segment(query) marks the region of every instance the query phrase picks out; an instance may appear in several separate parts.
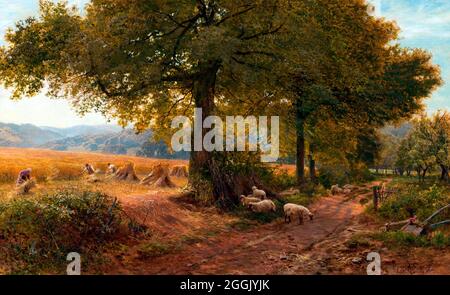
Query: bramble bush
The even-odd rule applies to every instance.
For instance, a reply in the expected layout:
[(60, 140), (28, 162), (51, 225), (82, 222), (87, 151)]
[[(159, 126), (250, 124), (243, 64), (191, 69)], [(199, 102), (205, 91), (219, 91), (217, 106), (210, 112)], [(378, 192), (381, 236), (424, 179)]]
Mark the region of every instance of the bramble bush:
[[(11, 266), (10, 272), (28, 272), (35, 273), (65, 263), (66, 255), (71, 252), (78, 252), (85, 258), (99, 253), (98, 249), (109, 241), (118, 233), (121, 223), (120, 204), (107, 195), (97, 192), (68, 190), (64, 190), (57, 193), (30, 198), (14, 198), (0, 203), (0, 257)], [(65, 267), (59, 270), (64, 271)]]

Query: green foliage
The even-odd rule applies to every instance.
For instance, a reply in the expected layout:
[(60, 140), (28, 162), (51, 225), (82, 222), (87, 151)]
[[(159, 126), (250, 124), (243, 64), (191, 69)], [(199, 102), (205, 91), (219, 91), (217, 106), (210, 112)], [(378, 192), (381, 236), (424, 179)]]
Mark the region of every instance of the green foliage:
[(349, 180), (347, 170), (348, 172), (347, 167), (334, 165), (323, 165), (320, 169), (319, 181), (324, 187), (329, 188), (333, 185), (337, 184), (341, 185), (345, 185), (348, 181)]
[(450, 237), (445, 235), (441, 232), (435, 233), (431, 238), (424, 236), (416, 236), (412, 234), (399, 231), (394, 232), (387, 232), (379, 233), (372, 236), (377, 240), (383, 241), (386, 246), (391, 248), (406, 247), (428, 247), (443, 248), (450, 247)]
[[(297, 131), (287, 135), (288, 139), (281, 141), (286, 145), (306, 141), (318, 147), (318, 164), (329, 164), (336, 153), (343, 165), (353, 164), (358, 143), (357, 137), (362, 131), (408, 116), (420, 109), (422, 102), (441, 82), (438, 68), (431, 63), (431, 56), (422, 50), (402, 49), (395, 42), (399, 30), (395, 24), (369, 15), (364, 0), (272, 0), (260, 1), (234, 0), (190, 1), (94, 0), (81, 15), (62, 1), (41, 0), (39, 16), (20, 22), (6, 34), (7, 45), (0, 49), (0, 81), (8, 88), (12, 88), (13, 98), (37, 95), (47, 84), (50, 96), (70, 98), (79, 112), (99, 111), (123, 125), (132, 124), (141, 131), (151, 127), (157, 140), (171, 138), (170, 121), (177, 115), (193, 116), (193, 107), (202, 107), (204, 116), (219, 114), (229, 110), (253, 114), (275, 114), (284, 118), (283, 126), (296, 126)], [(193, 152), (191, 171), (205, 169), (215, 200), (230, 198), (231, 185), (213, 170), (210, 152), (196, 158)], [(339, 143), (330, 145), (325, 136), (349, 132), (345, 138), (330, 136)], [(370, 162), (374, 155), (366, 154), (355, 157)], [(319, 124), (322, 120), (330, 121), (334, 129)]]
[(310, 193), (303, 193), (290, 196), (286, 197), (284, 201), (284, 203), (292, 203), (300, 205), (307, 206), (314, 202), (319, 196), (323, 194), (323, 190), (319, 189), (318, 189), (314, 191), (314, 194)]
[[(65, 256), (71, 252), (78, 252), (86, 258), (96, 254), (100, 247), (112, 238), (117, 232), (121, 222), (119, 205), (112, 206), (113, 200), (108, 196), (100, 193), (87, 191), (81, 192), (68, 190), (49, 195), (45, 195), (31, 199), (23, 198), (17, 198), (0, 203), (0, 231), (3, 238), (6, 243), (2, 243), (1, 252), (2, 259), (7, 260), (12, 267), (11, 272), (24, 271), (38, 272), (47, 267), (56, 267), (65, 261)], [(59, 272), (65, 271), (62, 267)]]
[[(393, 221), (399, 221), (404, 220), (410, 217), (409, 211), (414, 212), (420, 220), (424, 220), (429, 217), (432, 213), (450, 203), (450, 196), (447, 188), (435, 184), (423, 190), (420, 185), (407, 185), (404, 187), (399, 187), (400, 191), (392, 196), (380, 206), (379, 213), (383, 218)], [(450, 212), (442, 215), (441, 218), (450, 218)], [(436, 222), (441, 219), (436, 218)]]
[(427, 172), (439, 166), (441, 172), (440, 180), (448, 180), (448, 175), (450, 167), (450, 154), (449, 150), (450, 142), (450, 115), (446, 112), (439, 111), (430, 118), (423, 116), (415, 121), (413, 128), (406, 138), (402, 141), (397, 153), (398, 154), (396, 166), (404, 170), (416, 170), (420, 175), (423, 181)]
[(291, 175), (286, 171), (276, 172), (272, 170), (272, 171), (268, 170), (262, 178), (263, 181), (272, 187), (276, 188), (278, 192), (279, 191), (285, 190), (296, 186), (296, 180), (295, 176)]

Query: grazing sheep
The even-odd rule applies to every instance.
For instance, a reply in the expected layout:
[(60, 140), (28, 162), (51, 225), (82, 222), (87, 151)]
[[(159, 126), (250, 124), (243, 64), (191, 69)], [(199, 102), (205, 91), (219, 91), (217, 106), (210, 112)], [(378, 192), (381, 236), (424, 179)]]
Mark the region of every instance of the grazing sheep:
[(284, 204), (285, 222), (289, 224), (292, 220), (292, 216), (293, 216), (297, 215), (299, 219), (299, 224), (303, 224), (304, 219), (307, 215), (312, 221), (314, 216), (309, 209), (303, 206), (295, 204), (289, 203), (285, 205)]
[(351, 189), (343, 189), (342, 193), (346, 195), (350, 194), (352, 192)]
[(257, 203), (261, 201), (259, 198), (256, 198), (252, 197), (252, 195), (247, 196), (241, 195), (239, 199), (241, 204), (244, 206), (248, 206), (251, 203)]
[(264, 201), (257, 202), (253, 202), (249, 203), (248, 208), (254, 212), (257, 213), (261, 213), (276, 212), (276, 206), (273, 201), (269, 200), (262, 200)]
[(252, 189), (252, 196), (256, 198), (260, 198), (258, 199), (262, 200), (266, 199), (266, 192), (262, 190), (260, 190), (255, 186), (253, 186)]
[(342, 193), (343, 191), (342, 187), (341, 189), (337, 183), (335, 186), (334, 184), (331, 188), (331, 194), (333, 195), (337, 195)]

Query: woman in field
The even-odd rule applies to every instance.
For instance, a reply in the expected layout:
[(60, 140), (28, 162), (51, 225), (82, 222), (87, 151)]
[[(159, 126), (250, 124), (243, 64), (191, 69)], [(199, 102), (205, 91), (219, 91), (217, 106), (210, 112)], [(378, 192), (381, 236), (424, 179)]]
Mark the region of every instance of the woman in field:
[(20, 171), (18, 178), (16, 182), (16, 185), (19, 186), (28, 181), (31, 179), (31, 174), (32, 170), (31, 168), (27, 168), (27, 169)]

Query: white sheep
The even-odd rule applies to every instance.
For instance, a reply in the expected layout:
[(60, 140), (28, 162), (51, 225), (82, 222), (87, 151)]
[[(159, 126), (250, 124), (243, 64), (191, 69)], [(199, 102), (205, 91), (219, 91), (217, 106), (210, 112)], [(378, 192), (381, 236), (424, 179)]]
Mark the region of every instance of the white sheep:
[(253, 196), (251, 195), (247, 196), (241, 195), (239, 199), (241, 204), (244, 206), (248, 206), (251, 202), (256, 203), (262, 201), (258, 198), (251, 197)]
[(258, 199), (262, 200), (266, 199), (266, 192), (257, 188), (258, 187), (254, 186), (252, 188), (252, 196), (256, 198), (260, 198)]
[(342, 193), (346, 195), (350, 194), (352, 191), (351, 189), (343, 189)]
[(253, 202), (249, 203), (248, 208), (254, 212), (259, 213), (267, 213), (273, 211), (271, 212), (276, 212), (276, 206), (273, 201), (269, 200), (262, 200), (264, 201), (257, 202)]
[(343, 191), (343, 189), (339, 187), (339, 186), (337, 183), (335, 186), (334, 184), (331, 188), (331, 194), (334, 195), (341, 194)]
[(304, 219), (307, 215), (312, 221), (314, 216), (309, 209), (301, 205), (294, 204), (290, 203), (284, 205), (285, 222), (289, 224), (292, 220), (292, 216), (293, 216), (297, 215), (299, 219), (299, 224), (303, 224)]

